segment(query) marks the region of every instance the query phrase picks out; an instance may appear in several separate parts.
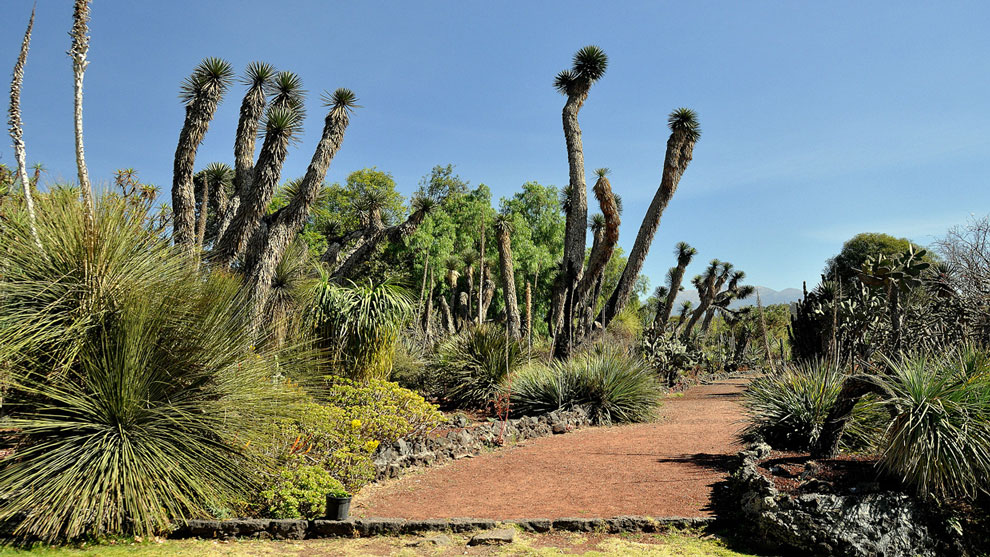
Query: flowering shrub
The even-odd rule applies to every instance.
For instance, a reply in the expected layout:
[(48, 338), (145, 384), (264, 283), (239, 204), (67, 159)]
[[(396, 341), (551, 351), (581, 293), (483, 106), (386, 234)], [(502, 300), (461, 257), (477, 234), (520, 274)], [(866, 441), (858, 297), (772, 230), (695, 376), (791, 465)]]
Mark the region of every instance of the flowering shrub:
[[(277, 517), (292, 512), (292, 500), (296, 492), (311, 493), (320, 489), (314, 479), (312, 468), (318, 468), (330, 478), (340, 483), (347, 491), (354, 493), (375, 477), (372, 456), (381, 444), (390, 444), (401, 437), (427, 433), (444, 421), (441, 413), (419, 395), (386, 381), (372, 380), (365, 384), (339, 379), (330, 383), (327, 390), (319, 395), (320, 403), (309, 400), (299, 403), (273, 424), (269, 443), (262, 450), (261, 458), (276, 465), (276, 472), (261, 479), (266, 486), (260, 496), (263, 512)], [(296, 473), (307, 469), (305, 475)], [(305, 484), (295, 485), (296, 480)]]

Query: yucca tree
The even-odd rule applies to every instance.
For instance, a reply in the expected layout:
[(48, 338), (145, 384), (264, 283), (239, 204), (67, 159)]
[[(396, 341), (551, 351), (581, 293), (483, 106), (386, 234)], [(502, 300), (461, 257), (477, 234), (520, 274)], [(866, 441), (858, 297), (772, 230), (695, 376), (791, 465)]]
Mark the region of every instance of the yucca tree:
[(678, 317), (678, 321), (673, 330), (672, 336), (676, 336), (679, 329), (685, 324), (687, 317), (691, 310), (693, 305), (690, 300), (684, 300), (681, 305), (679, 309)]
[(591, 296), (601, 284), (605, 269), (612, 256), (619, 237), (620, 215), (619, 206), (608, 179), (609, 169), (601, 167), (595, 171), (597, 178), (593, 190), (602, 212), (600, 227), (593, 219), (591, 228), (595, 237), (587, 265), (573, 290), (565, 299), (568, 303), (564, 308), (563, 315), (564, 328), (555, 336), (554, 356), (559, 359), (566, 359), (578, 341), (573, 328), (574, 320), (580, 318), (583, 326), (579, 334), (583, 335), (590, 331), (591, 317), (588, 313), (593, 314), (596, 297)]
[(230, 268), (239, 255), (243, 254), (247, 247), (248, 241), (257, 230), (267, 211), (281, 179), (281, 171), (288, 153), (288, 148), (292, 140), (301, 130), (301, 119), (293, 108), (282, 106), (273, 106), (268, 109), (265, 119), (265, 137), (253, 175), (254, 179), (252, 186), (241, 199), (236, 211), (224, 235), (218, 239), (212, 260), (220, 268)]
[[(608, 58), (604, 51), (596, 46), (586, 46), (577, 51), (573, 57), (571, 68), (558, 73), (554, 81), (554, 87), (567, 98), (562, 111), (562, 122), (569, 165), (563, 261), (553, 292), (553, 311), (551, 328), (555, 330), (561, 323), (565, 309), (571, 305), (575, 287), (582, 274), (586, 243), (587, 201), (582, 137), (577, 115), (587, 99), (591, 86), (603, 76), (607, 68)], [(570, 329), (570, 323), (564, 321), (566, 330)]]
[(679, 242), (675, 248), (675, 252), (677, 259), (677, 266), (672, 268), (668, 276), (668, 295), (664, 302), (663, 309), (659, 316), (659, 328), (662, 330), (666, 325), (669, 320), (673, 308), (677, 293), (681, 291), (681, 284), (687, 267), (697, 253), (697, 250), (685, 242)]
[(234, 161), (233, 194), (228, 202), (221, 203), (217, 215), (218, 222), (217, 237), (223, 236), (241, 201), (253, 183), (254, 157), (259, 124), (264, 114), (270, 87), (276, 69), (272, 65), (257, 61), (249, 64), (241, 83), (249, 86), (241, 102), (234, 146)]
[(669, 287), (661, 285), (656, 287), (653, 297), (656, 301), (655, 304), (655, 311), (653, 323), (653, 329), (656, 331), (662, 331), (665, 323), (662, 318), (664, 309), (669, 292)]
[[(324, 96), (324, 105), (330, 108), (325, 118), (323, 132), (307, 170), (287, 205), (268, 217), (267, 231), (259, 241), (253, 242), (246, 254), (246, 260), (253, 262), (244, 269), (255, 308), (254, 323), (260, 324), (261, 314), (259, 301), (265, 299), (271, 286), (276, 266), (292, 241), (304, 225), (322, 187), (331, 162), (341, 146), (353, 110), (357, 107), (355, 94), (350, 90), (342, 88)], [(272, 109), (277, 113), (287, 112), (298, 118), (293, 108), (277, 106)]]
[(494, 222), (502, 281), (503, 292), (505, 297), (507, 326), (509, 335), (515, 339), (521, 338), (521, 321), (518, 306), (514, 273), (514, 267), (510, 236), (513, 229), (511, 216), (503, 213), (497, 216)]
[(24, 192), (26, 209), (33, 237), (37, 240), (37, 220), (31, 185), (28, 179), (25, 146), (23, 139), (23, 124), (21, 119), (20, 102), (20, 95), (23, 82), (24, 71), (32, 33), (35, 14), (35, 9), (33, 8), (21, 46), (20, 52), (14, 67), (10, 91), (10, 101), (8, 113), (8, 123), (17, 165), (17, 176), (21, 183)]
[(607, 327), (613, 318), (620, 313), (628, 301), (636, 281), (640, 273), (657, 230), (663, 213), (677, 189), (679, 182), (692, 158), (694, 146), (701, 134), (696, 112), (686, 108), (678, 108), (671, 113), (668, 119), (668, 126), (671, 131), (667, 144), (663, 169), (660, 185), (647, 211), (628, 257), (626, 265), (615, 289), (605, 306), (600, 317), (603, 326)]
[(195, 239), (195, 197), (193, 185), (193, 179), (196, 154), (219, 104), (232, 81), (233, 73), (231, 66), (226, 60), (210, 57), (200, 63), (182, 85), (180, 97), (186, 106), (184, 123), (180, 133), (174, 159), (172, 191), (173, 229), (173, 240), (176, 245), (193, 247)]
[(745, 300), (755, 293), (755, 287), (751, 285), (743, 285), (739, 284), (745, 277), (745, 273), (740, 270), (733, 272), (726, 288), (722, 291), (716, 294), (705, 316), (701, 329), (703, 333), (707, 333), (716, 314), (722, 315), (727, 321), (731, 321), (734, 317), (734, 312), (728, 308), (733, 301), (740, 300)]
[(194, 176), (194, 183), (200, 185), (197, 189), (198, 193), (196, 201), (198, 209), (197, 219), (196, 242), (198, 249), (202, 250), (206, 242), (209, 217), (213, 214), (214, 220), (228, 202), (227, 186), (231, 181), (233, 173), (232, 169), (224, 163), (214, 162), (209, 165), (203, 170)]
[(706, 268), (704, 273), (700, 276), (695, 278), (693, 282), (699, 294), (699, 305), (693, 312), (683, 332), (683, 337), (686, 342), (689, 339), (694, 327), (707, 310), (711, 303), (713, 297), (717, 282), (720, 276), (719, 269), (724, 268), (722, 263), (717, 259), (713, 259)]

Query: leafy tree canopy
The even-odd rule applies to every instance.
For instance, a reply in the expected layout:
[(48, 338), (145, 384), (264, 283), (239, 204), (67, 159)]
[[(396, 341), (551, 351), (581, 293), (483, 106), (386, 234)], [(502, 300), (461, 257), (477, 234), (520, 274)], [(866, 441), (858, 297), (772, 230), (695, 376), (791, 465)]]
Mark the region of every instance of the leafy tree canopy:
[[(833, 280), (838, 279), (847, 284), (856, 274), (856, 269), (859, 269), (868, 257), (876, 257), (880, 255), (891, 256), (905, 252), (912, 246), (917, 250), (923, 249), (906, 238), (899, 238), (883, 233), (861, 233), (856, 235), (844, 244), (839, 254), (828, 260), (824, 272), (826, 279)], [(925, 260), (930, 261), (929, 256), (925, 256)]]

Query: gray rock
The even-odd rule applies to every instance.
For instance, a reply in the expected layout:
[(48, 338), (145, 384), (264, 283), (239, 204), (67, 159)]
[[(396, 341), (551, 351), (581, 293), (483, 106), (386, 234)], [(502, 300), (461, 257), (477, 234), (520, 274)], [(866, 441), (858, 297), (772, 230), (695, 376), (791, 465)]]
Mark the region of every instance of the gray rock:
[(184, 528), (175, 534), (184, 537), (193, 537), (206, 539), (219, 537), (221, 534), (221, 522), (217, 520), (187, 520)]
[(514, 538), (515, 530), (511, 528), (502, 528), (494, 530), (480, 533), (473, 536), (468, 543), (469, 546), (485, 545), (501, 545), (514, 542)]
[(357, 534), (354, 520), (345, 520), (341, 521), (318, 519), (313, 521), (310, 530), (310, 537), (321, 538), (353, 537)]
[(495, 521), (491, 520), (483, 519), (457, 518), (453, 518), (448, 521), (448, 525), (451, 531), (455, 533), (460, 533), (481, 530), (487, 530), (494, 529), (496, 525)]
[(405, 535), (426, 532), (444, 531), (448, 529), (448, 521), (441, 519), (432, 519), (428, 520), (406, 520), (401, 527), (401, 533)]
[(567, 429), (565, 424), (562, 422), (556, 422), (551, 425), (553, 435), (554, 434), (561, 434), (566, 433)]
[(507, 522), (518, 526), (523, 530), (527, 532), (540, 533), (550, 532), (552, 525), (552, 521), (549, 519), (520, 519), (518, 520), (512, 520)]
[(305, 539), (308, 527), (308, 520), (287, 519), (269, 520), (268, 532), (276, 539), (295, 540)]
[(595, 518), (561, 518), (553, 520), (552, 527), (554, 530), (578, 532), (589, 532), (604, 529), (605, 523), (603, 519)]
[(220, 530), (223, 537), (228, 538), (246, 538), (267, 539), (271, 537), (268, 528), (270, 524), (270, 520), (266, 519), (234, 519), (220, 522)]
[(401, 519), (375, 518), (369, 518), (367, 519), (359, 519), (355, 521), (355, 529), (359, 535), (363, 537), (374, 536), (393, 536), (400, 535), (404, 526), (405, 520)]

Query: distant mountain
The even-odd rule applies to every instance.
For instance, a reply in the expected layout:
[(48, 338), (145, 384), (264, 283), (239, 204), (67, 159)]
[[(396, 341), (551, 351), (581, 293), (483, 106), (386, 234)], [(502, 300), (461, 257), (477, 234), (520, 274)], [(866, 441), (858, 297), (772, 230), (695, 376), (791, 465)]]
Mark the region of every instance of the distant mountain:
[[(802, 296), (802, 290), (794, 288), (789, 288), (779, 291), (763, 286), (756, 286), (761, 302), (765, 306), (779, 304), (788, 304), (800, 300)], [(675, 304), (675, 311), (684, 300), (690, 300), (695, 308), (699, 303), (699, 296), (695, 289), (691, 288), (678, 294)], [(744, 300), (736, 300), (729, 306), (733, 308), (756, 305), (757, 301), (756, 293)]]

